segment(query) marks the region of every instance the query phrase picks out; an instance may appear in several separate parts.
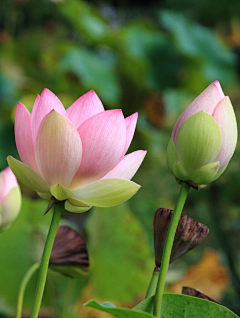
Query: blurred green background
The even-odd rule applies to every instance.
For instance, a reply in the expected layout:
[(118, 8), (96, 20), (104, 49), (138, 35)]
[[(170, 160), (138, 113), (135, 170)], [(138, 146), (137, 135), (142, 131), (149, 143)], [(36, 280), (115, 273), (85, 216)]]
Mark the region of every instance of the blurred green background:
[[(94, 89), (103, 102), (105, 109), (122, 108), (126, 117), (138, 110), (139, 118), (135, 135), (130, 150), (144, 149), (148, 150), (147, 156), (133, 180), (143, 186), (132, 199), (118, 207), (95, 209), (81, 215), (66, 213), (65, 221), (71, 222), (81, 230), (86, 228), (91, 266), (89, 280), (75, 281), (50, 271), (43, 303), (42, 317), (74, 318), (79, 317), (103, 317), (99, 313), (82, 309), (82, 304), (90, 298), (113, 301), (116, 305), (132, 306), (144, 297), (154, 266), (152, 220), (157, 207), (175, 208), (179, 186), (166, 167), (165, 160), (166, 147), (176, 120), (189, 103), (214, 80), (219, 80), (226, 95), (230, 96), (238, 118), (240, 103), (240, 2), (225, 0), (178, 1), (174, 0), (145, 1), (129, 0), (90, 1), (70, 0), (0, 0), (0, 169), (6, 168), (8, 154), (18, 157), (14, 140), (14, 116), (16, 104), (19, 100), (30, 109), (36, 96), (46, 87), (55, 93), (67, 107), (88, 90)], [(206, 250), (212, 249), (222, 265), (212, 264), (212, 272), (206, 269), (206, 276), (217, 289), (218, 300), (240, 316), (240, 164), (240, 150), (238, 146), (226, 172), (219, 179), (200, 192), (191, 190), (184, 212), (209, 227), (210, 233), (200, 246), (171, 265), (168, 277), (168, 288), (183, 277), (185, 273), (203, 258)], [(47, 203), (22, 186), (24, 198), (21, 213), (11, 228), (0, 236), (0, 317), (14, 317), (18, 290), (21, 279), (29, 267), (40, 258), (51, 215), (42, 216)], [(24, 317), (29, 317), (37, 276), (35, 275), (28, 287), (24, 304)], [(195, 286), (209, 295), (209, 285)], [(198, 269), (193, 274), (198, 277)]]

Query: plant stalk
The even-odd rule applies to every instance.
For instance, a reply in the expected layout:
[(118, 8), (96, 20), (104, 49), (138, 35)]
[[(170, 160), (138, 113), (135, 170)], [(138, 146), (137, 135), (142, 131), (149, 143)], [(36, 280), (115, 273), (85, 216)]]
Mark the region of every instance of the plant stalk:
[(161, 265), (160, 269), (155, 298), (154, 315), (161, 318), (162, 299), (164, 290), (165, 282), (169, 264), (171, 253), (172, 248), (176, 231), (179, 221), (190, 187), (187, 183), (183, 182), (181, 184), (181, 188), (177, 204), (173, 213), (167, 234), (164, 246)]
[(29, 268), (27, 272), (23, 278), (21, 283), (19, 292), (18, 297), (17, 307), (16, 318), (21, 318), (22, 313), (23, 301), (26, 288), (28, 284), (28, 283), (33, 275), (38, 269), (40, 265), (39, 263), (35, 263)]
[(34, 305), (31, 314), (30, 318), (38, 318), (39, 313), (41, 304), (46, 281), (49, 262), (50, 257), (53, 245), (57, 231), (63, 208), (64, 202), (59, 202), (61, 203), (55, 204), (55, 205), (52, 219), (48, 234), (45, 245), (44, 249), (40, 266), (38, 280), (35, 297)]

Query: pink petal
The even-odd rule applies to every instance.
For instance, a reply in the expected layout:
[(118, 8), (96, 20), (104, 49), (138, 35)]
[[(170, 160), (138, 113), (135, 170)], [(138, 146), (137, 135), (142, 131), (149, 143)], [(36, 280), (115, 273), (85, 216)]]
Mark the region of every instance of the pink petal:
[(33, 108), (32, 119), (32, 130), (34, 143), (36, 138), (36, 137), (40, 124), (43, 119), (50, 111), (54, 109), (60, 114), (66, 117), (68, 117), (66, 111), (58, 97), (49, 90), (45, 88), (42, 93), (39, 101), (37, 105)]
[(11, 170), (10, 167), (6, 167), (0, 174), (0, 185), (1, 183), (0, 190), (0, 201), (2, 201), (6, 196), (12, 188), (18, 185), (17, 180), (15, 176)]
[(131, 180), (133, 176), (134, 176), (141, 164), (147, 152), (148, 151), (139, 150), (125, 156), (109, 173), (102, 178), (103, 179), (118, 178), (124, 179)]
[(174, 142), (175, 142), (177, 133), (180, 127), (185, 120), (194, 114), (202, 110), (203, 110), (211, 115), (212, 115), (213, 112), (216, 106), (220, 101), (225, 96), (218, 81), (215, 81), (208, 86), (185, 110), (178, 119), (173, 130), (172, 137)]
[(233, 108), (230, 101), (229, 97), (226, 97), (220, 101), (214, 111), (213, 116), (216, 120), (220, 128), (222, 138), (222, 142), (220, 152), (214, 162), (220, 161), (219, 171), (227, 165), (233, 154), (236, 147), (237, 139), (237, 126), (236, 119)]
[(77, 130), (70, 120), (61, 115), (53, 109), (42, 121), (40, 125), (35, 144), (35, 155), (37, 164), (40, 172), (45, 181), (51, 186), (52, 185), (58, 184), (65, 187), (68, 187), (80, 164), (82, 151), (81, 141)]
[(68, 117), (72, 122), (75, 126), (77, 128), (85, 121), (89, 118), (96, 114), (104, 111), (104, 109), (103, 105), (97, 94), (92, 90), (83, 95), (74, 102), (67, 110)]
[(34, 153), (34, 147), (31, 126), (31, 116), (29, 112), (24, 105), (19, 102), (17, 105), (16, 113), (15, 118), (15, 136), (16, 144), (18, 151), (18, 152), (23, 163), (24, 163), (30, 167), (37, 172), (38, 172), (37, 164), (36, 163)]
[(32, 116), (35, 116), (35, 114), (39, 101), (41, 96), (38, 94), (34, 102), (32, 110)]
[(126, 153), (130, 145), (133, 138), (133, 137), (135, 130), (138, 117), (138, 113), (135, 113), (125, 119), (126, 129), (126, 142), (125, 147), (123, 152), (123, 156)]
[(81, 164), (79, 169), (71, 185), (71, 190), (82, 185), (101, 178), (109, 172), (119, 161), (122, 155), (126, 139), (126, 128), (124, 118), (121, 110), (109, 110), (95, 115), (87, 120), (79, 127), (78, 131), (82, 140), (83, 152)]

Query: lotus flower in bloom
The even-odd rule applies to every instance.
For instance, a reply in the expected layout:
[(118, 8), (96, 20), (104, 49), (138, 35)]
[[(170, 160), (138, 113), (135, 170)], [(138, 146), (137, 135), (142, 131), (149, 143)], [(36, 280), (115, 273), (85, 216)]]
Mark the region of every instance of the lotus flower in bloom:
[(6, 229), (10, 226), (17, 216), (19, 214), (21, 206), (21, 195), (19, 187), (16, 178), (9, 167), (5, 168), (0, 174), (0, 232)]
[(49, 199), (53, 196), (60, 201), (65, 200), (65, 208), (71, 212), (85, 212), (93, 206), (106, 207), (117, 205), (131, 198), (138, 190), (140, 186), (130, 180), (138, 169), (146, 153), (141, 150), (125, 155), (128, 149), (134, 134), (137, 118), (137, 113), (125, 118), (119, 109), (105, 111), (103, 105), (94, 91), (90, 91), (79, 98), (66, 110), (58, 98), (48, 89), (44, 89), (41, 95), (36, 97), (31, 115), (23, 104), (18, 102), (15, 120), (15, 136), (17, 148), (22, 161), (17, 160), (12, 157), (8, 157), (9, 164), (13, 172), (22, 183), (37, 192), (43, 199)]
[(226, 168), (234, 152), (237, 140), (237, 125), (234, 111), (229, 98), (225, 96), (218, 81), (215, 81), (206, 88), (186, 109), (179, 118), (173, 130), (172, 136), (169, 143), (167, 151), (167, 163), (168, 167), (175, 177), (181, 181), (185, 181), (198, 188), (204, 187), (208, 183), (213, 181), (219, 177)]

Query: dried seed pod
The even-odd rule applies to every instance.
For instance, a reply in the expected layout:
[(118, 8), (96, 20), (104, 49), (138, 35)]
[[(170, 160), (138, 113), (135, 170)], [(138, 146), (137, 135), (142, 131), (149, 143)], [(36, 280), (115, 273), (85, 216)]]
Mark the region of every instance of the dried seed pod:
[[(181, 214), (174, 240), (173, 246), (171, 254), (170, 263), (171, 263), (182, 255), (186, 254), (189, 251), (198, 245), (199, 245), (209, 232), (209, 229), (205, 225), (201, 223), (196, 221), (187, 215)], [(161, 264), (163, 250), (166, 237), (167, 233), (173, 213), (173, 210), (168, 209), (164, 208), (159, 208), (156, 212), (154, 218), (153, 224), (154, 228), (154, 240), (155, 258), (155, 262), (156, 266), (155, 271), (159, 271)]]
[(195, 297), (200, 298), (211, 301), (218, 304), (218, 302), (214, 300), (205, 294), (203, 293), (198, 289), (193, 288), (191, 287), (187, 287), (183, 286), (182, 289), (182, 294)]
[(82, 278), (88, 274), (89, 261), (87, 249), (86, 244), (82, 237), (74, 230), (67, 226), (59, 226), (56, 236), (51, 254), (50, 259), (49, 265), (52, 270), (58, 271), (65, 275), (72, 277), (80, 277)]

